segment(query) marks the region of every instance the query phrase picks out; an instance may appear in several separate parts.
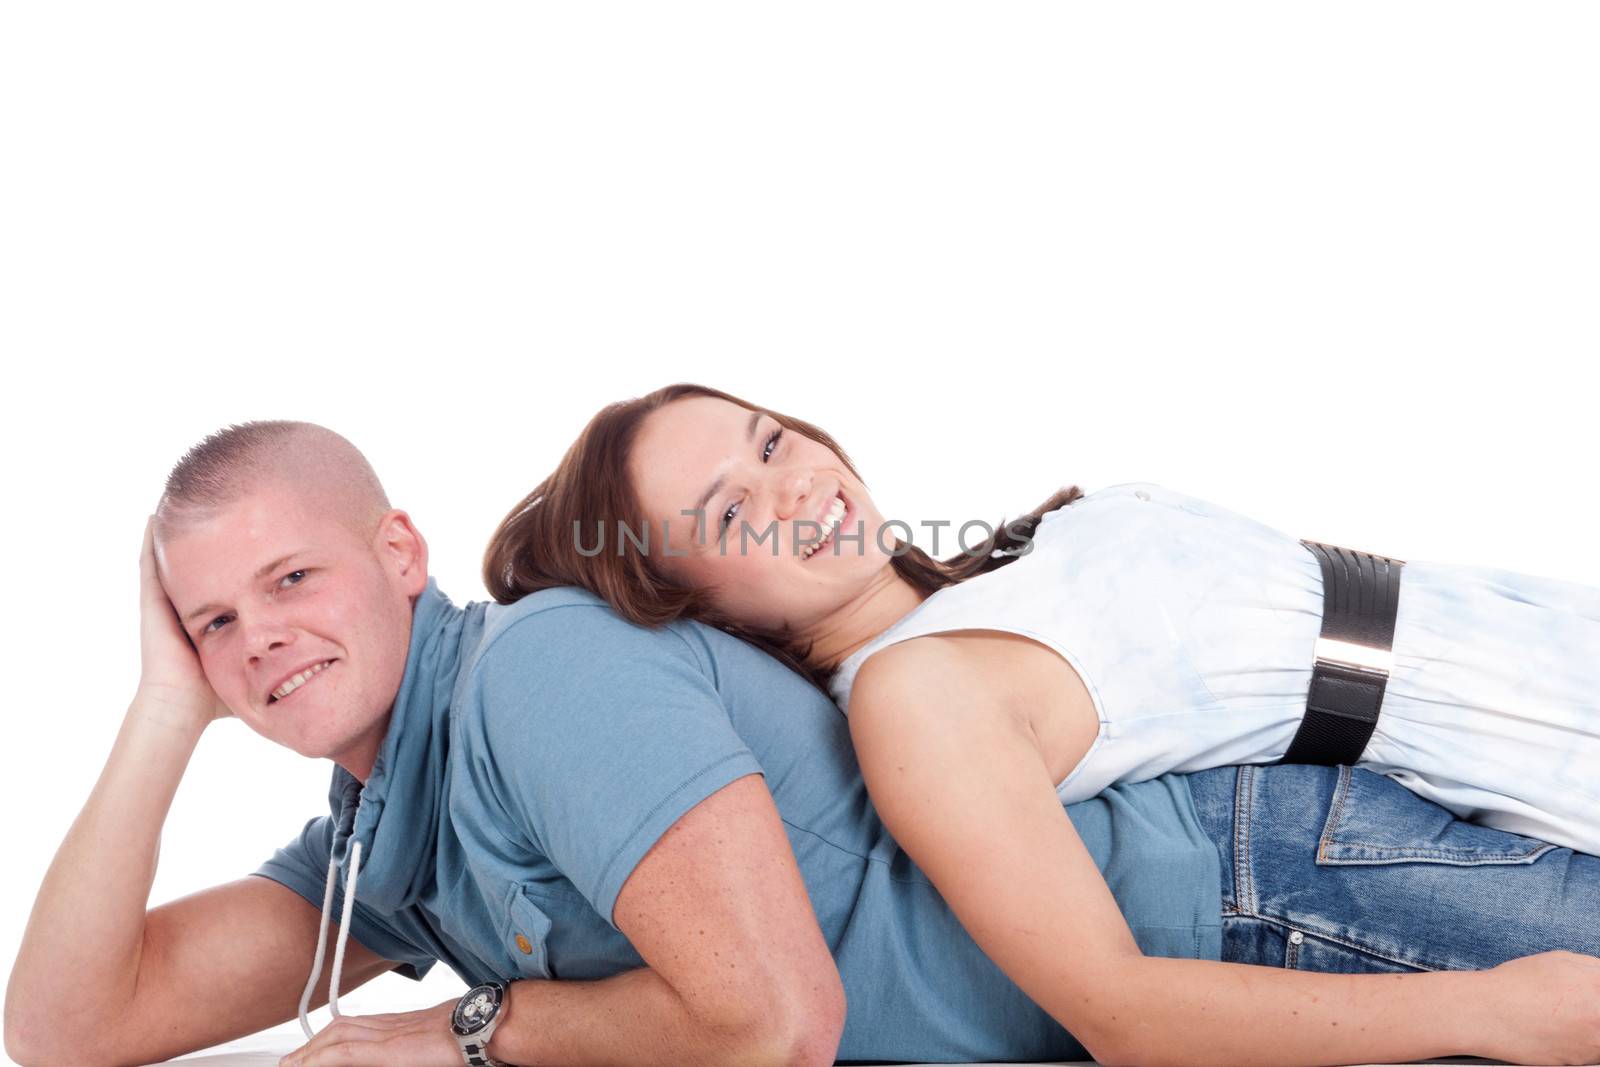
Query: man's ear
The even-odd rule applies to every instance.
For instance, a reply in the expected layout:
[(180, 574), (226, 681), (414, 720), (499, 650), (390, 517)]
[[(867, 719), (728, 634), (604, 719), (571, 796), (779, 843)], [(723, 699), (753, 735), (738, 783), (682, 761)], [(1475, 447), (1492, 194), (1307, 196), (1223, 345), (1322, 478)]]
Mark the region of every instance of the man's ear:
[(394, 509), (385, 513), (381, 519), (375, 536), (374, 549), (380, 561), (399, 582), (406, 595), (412, 597), (419, 595), (426, 587), (428, 578), (428, 550), (426, 542), (405, 511)]

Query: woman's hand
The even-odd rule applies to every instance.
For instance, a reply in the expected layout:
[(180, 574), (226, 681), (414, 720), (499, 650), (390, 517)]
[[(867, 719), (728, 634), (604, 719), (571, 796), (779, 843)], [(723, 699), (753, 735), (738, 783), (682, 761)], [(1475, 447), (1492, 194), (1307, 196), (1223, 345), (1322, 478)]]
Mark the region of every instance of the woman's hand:
[(410, 1012), (359, 1016), (341, 1015), (322, 1030), (308, 1043), (279, 1061), (281, 1067), (458, 1067), (463, 1062), (461, 1049), (451, 1032), (451, 1018), (457, 1001), (453, 999), (433, 1007)]
[(182, 724), (202, 730), (213, 721), (233, 714), (217, 696), (206, 678), (197, 655), (180, 625), (176, 612), (160, 581), (155, 558), (152, 516), (147, 522), (139, 562), (140, 574), (141, 675), (135, 705), (163, 716), (177, 717)]
[(1485, 1047), (1470, 1054), (1501, 1059), (1514, 1064), (1600, 1064), (1600, 958), (1563, 950), (1551, 951), (1514, 959), (1484, 972), (1491, 984), (1490, 1001), (1485, 1006)]

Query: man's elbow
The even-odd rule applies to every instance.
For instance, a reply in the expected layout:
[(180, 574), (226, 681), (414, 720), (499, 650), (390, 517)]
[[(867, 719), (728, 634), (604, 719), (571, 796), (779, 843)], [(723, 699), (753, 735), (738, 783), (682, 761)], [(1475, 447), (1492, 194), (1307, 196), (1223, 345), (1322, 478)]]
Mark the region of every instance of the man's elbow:
[(22, 1009), (13, 1003), (16, 987), (16, 975), (13, 971), (12, 984), (8, 988), (5, 1006), (3, 1039), (6, 1056), (19, 1067), (40, 1067), (51, 1060), (37, 1049), (34, 1037), (25, 1028)]
[(93, 1023), (86, 1010), (71, 1026), (63, 1026), (61, 1014), (39, 1000), (39, 995), (25, 986), (27, 977), (14, 965), (6, 990), (4, 1007), (3, 1040), (5, 1057), (17, 1067), (52, 1067), (57, 1064), (68, 1063), (90, 1067), (108, 1062), (105, 1043), (88, 1030)]
[(810, 1011), (786, 1028), (768, 1031), (757, 1049), (750, 1050), (737, 1061), (742, 1065), (759, 1063), (782, 1067), (825, 1067), (834, 1063), (844, 1027), (844, 1010), (842, 1000), (839, 1006)]
[(94, 1064), (115, 1062), (100, 1058), (101, 1050), (94, 1047), (92, 1042), (81, 1042), (69, 1049), (51, 1047), (44, 1036), (35, 1037), (25, 1034), (21, 1026), (8, 1019), (4, 1029), (4, 1045), (5, 1053), (10, 1062), (18, 1067), (54, 1067), (59, 1064), (70, 1063), (87, 1067)]
[(9, 1060), (18, 1067), (46, 1067), (62, 1060), (37, 1044), (30, 1044), (31, 1038), (25, 1036), (20, 1025), (10, 1018), (6, 1018), (4, 1029), (4, 1049)]
[(743, 1067), (760, 1064), (775, 1067), (815, 1067), (833, 1064), (842, 1037), (846, 1013), (846, 997), (837, 971), (830, 968), (831, 973), (818, 983), (819, 988), (800, 994), (767, 997), (757, 1021), (753, 1023), (730, 1062)]
[(24, 1014), (24, 1009), (11, 1004), (8, 996), (3, 1038), (6, 1057), (17, 1067), (52, 1067), (69, 1062), (77, 1067), (122, 1067), (147, 1061), (130, 1059), (118, 1053), (106, 1036), (61, 1027), (59, 1014), (45, 1013)]
[(25, 1049), (20, 1045), (20, 1037), (10, 1019), (6, 1019), (4, 1027), (4, 1048), (6, 1055), (10, 1061), (22, 1067), (30, 1067)]
[(1102, 1043), (1093, 1048), (1085, 1046), (1096, 1063), (1102, 1067), (1141, 1067), (1142, 1061), (1129, 1050), (1125, 1050), (1119, 1047), (1107, 1046)]

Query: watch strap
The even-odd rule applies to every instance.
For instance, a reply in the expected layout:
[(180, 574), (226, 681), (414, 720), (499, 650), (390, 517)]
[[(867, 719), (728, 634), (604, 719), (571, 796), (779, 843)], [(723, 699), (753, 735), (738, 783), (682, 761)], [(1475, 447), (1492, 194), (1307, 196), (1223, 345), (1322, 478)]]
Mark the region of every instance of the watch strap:
[(489, 1057), (487, 1050), (487, 1039), (481, 1040), (475, 1039), (462, 1039), (461, 1046), (468, 1067), (509, 1067)]

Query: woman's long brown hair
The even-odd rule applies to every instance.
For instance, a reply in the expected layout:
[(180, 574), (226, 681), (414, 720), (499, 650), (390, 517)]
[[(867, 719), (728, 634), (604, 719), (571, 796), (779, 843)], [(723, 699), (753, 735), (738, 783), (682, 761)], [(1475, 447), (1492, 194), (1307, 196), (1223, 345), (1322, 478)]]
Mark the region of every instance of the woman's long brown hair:
[[(669, 580), (650, 552), (580, 551), (579, 530), (618, 531), (620, 523), (635, 531), (648, 530), (648, 522), (628, 473), (629, 456), (646, 416), (677, 399), (714, 396), (750, 411), (764, 411), (782, 426), (830, 448), (859, 480), (860, 475), (839, 443), (819, 427), (706, 386), (678, 382), (640, 397), (607, 405), (591, 419), (555, 469), (505, 516), (490, 539), (483, 562), (484, 584), (497, 603), (508, 604), (543, 588), (581, 586), (605, 600), (619, 615), (637, 624), (655, 627), (680, 619), (695, 619), (760, 646), (826, 691), (833, 667), (810, 664), (809, 649), (786, 634), (748, 627), (714, 608), (707, 593)], [(1059, 490), (1025, 517), (995, 524), (993, 535), (983, 544), (941, 562), (909, 543), (895, 539), (891, 561), (899, 576), (925, 595), (1005, 565), (1024, 552), (1041, 517), (1083, 496), (1077, 485)]]

